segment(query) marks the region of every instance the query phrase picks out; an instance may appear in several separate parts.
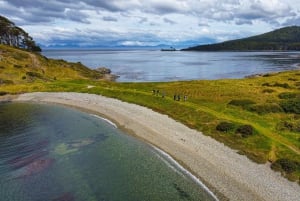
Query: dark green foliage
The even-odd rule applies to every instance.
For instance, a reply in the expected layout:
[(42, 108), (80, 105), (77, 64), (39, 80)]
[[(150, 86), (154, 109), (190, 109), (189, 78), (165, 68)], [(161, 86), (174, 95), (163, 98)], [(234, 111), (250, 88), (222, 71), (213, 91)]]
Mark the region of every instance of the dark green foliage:
[(290, 88), (289, 84), (287, 83), (277, 83), (277, 82), (272, 86), (277, 87), (279, 87), (287, 89)]
[(259, 114), (276, 113), (284, 112), (282, 111), (284, 110), (280, 107), (281, 106), (275, 103), (268, 103), (266, 104), (261, 104), (251, 105), (249, 109), (251, 111), (255, 112)]
[(274, 86), (269, 83), (263, 83), (262, 86), (266, 86), (269, 87)]
[(260, 35), (247, 38), (229, 41), (224, 42), (215, 44), (207, 45), (202, 45), (189, 48), (183, 50), (204, 51), (235, 51), (240, 50), (238, 51), (263, 50), (267, 51), (274, 50), (300, 50), (300, 27), (296, 26), (287, 27), (283, 28), (267, 33)]
[(43, 78), (43, 77), (40, 73), (36, 72), (26, 72), (26, 75), (32, 77)]
[(299, 167), (299, 163), (296, 162), (288, 159), (282, 158), (284, 159), (280, 159), (276, 160), (273, 164), (272, 162), (271, 168), (274, 170), (279, 171), (283, 171), (288, 174), (295, 172)]
[(279, 87), (287, 89), (290, 88), (289, 84), (287, 83), (278, 83), (276, 82), (275, 84), (265, 83), (262, 84), (262, 86), (273, 87)]
[(300, 99), (291, 99), (283, 101), (280, 104), (280, 105), (286, 113), (289, 113), (300, 114)]
[(281, 99), (291, 99), (295, 98), (300, 94), (289, 92), (284, 92), (282, 93), (281, 93), (277, 96)]
[(250, 125), (241, 125), (243, 126), (239, 126), (236, 131), (237, 134), (241, 134), (241, 136), (245, 138), (249, 136), (253, 135), (254, 131), (253, 127)]
[(276, 91), (272, 89), (271, 89), (265, 89), (261, 92), (266, 93), (272, 93)]
[(12, 22), (6, 18), (2, 16), (0, 16), (0, 44), (8, 45), (11, 46), (25, 49), (31, 51), (35, 51), (39, 52), (41, 51), (40, 47), (35, 44), (35, 40), (34, 42), (31, 36), (22, 29), (18, 27)]
[(20, 65), (14, 64), (14, 68), (22, 68), (22, 66)]
[(0, 91), (0, 96), (3, 96), (8, 94), (8, 93), (4, 91)]
[(235, 124), (228, 122), (221, 122), (216, 126), (216, 130), (223, 132), (228, 132), (234, 129), (235, 128)]
[(242, 99), (240, 100), (231, 100), (228, 104), (228, 105), (232, 105), (241, 107), (245, 109), (249, 108), (249, 106), (255, 104), (255, 102), (251, 100), (246, 99)]
[(300, 122), (298, 121), (284, 121), (278, 124), (280, 125), (277, 126), (279, 130), (286, 130), (286, 129), (292, 132), (300, 132)]

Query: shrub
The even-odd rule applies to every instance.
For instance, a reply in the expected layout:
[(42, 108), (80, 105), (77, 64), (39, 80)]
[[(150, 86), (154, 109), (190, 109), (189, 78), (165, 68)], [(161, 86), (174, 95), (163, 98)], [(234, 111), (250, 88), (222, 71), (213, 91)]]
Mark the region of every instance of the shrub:
[(230, 105), (239, 106), (245, 109), (249, 107), (250, 105), (255, 104), (255, 102), (251, 100), (246, 99), (243, 99), (239, 100), (232, 100), (227, 104)]
[(267, 87), (273, 86), (269, 83), (263, 83), (262, 86), (269, 86)]
[(291, 113), (300, 114), (300, 99), (289, 99), (291, 100), (282, 101), (280, 104), (280, 105), (286, 113)]
[(277, 96), (281, 99), (291, 99), (296, 98), (298, 94), (290, 92), (284, 92), (282, 93), (281, 93)]
[(259, 114), (276, 113), (284, 112), (283, 111), (283, 110), (280, 105), (279, 105), (275, 103), (270, 103), (272, 104), (268, 103), (270, 104), (262, 104), (250, 105), (252, 106), (248, 109), (251, 111), (256, 112)]
[(4, 80), (0, 78), (0, 85), (3, 84), (13, 84), (15, 83), (11, 80)]
[(277, 129), (280, 130), (288, 130), (292, 132), (300, 132), (300, 125), (299, 121), (292, 122), (290, 121), (282, 121), (284, 122), (280, 122), (277, 126)]
[(31, 77), (43, 78), (42, 77), (42, 75), (40, 73), (36, 72), (26, 72), (26, 76), (27, 75)]
[(26, 76), (22, 76), (22, 80), (25, 80), (26, 78)]
[(15, 64), (14, 67), (15, 68), (22, 68), (22, 66), (20, 65)]
[(0, 96), (3, 96), (8, 94), (8, 93), (4, 91), (0, 91)]
[(272, 86), (277, 87), (278, 87), (287, 88), (285, 89), (290, 88), (289, 84), (287, 83), (277, 83), (277, 82)]
[(272, 85), (273, 84), (267, 83), (263, 83), (262, 86), (272, 87), (276, 87), (287, 88), (285, 89), (290, 88), (289, 84), (287, 83), (280, 83), (276, 82), (276, 83)]
[(233, 123), (227, 122), (221, 122), (216, 126), (216, 130), (223, 132), (228, 132), (234, 129), (235, 125)]
[(300, 165), (296, 162), (288, 159), (282, 158), (284, 159), (280, 159), (276, 160), (273, 164), (272, 162), (271, 168), (274, 170), (281, 171), (283, 171), (288, 174), (291, 173), (295, 172), (298, 169), (296, 168)]
[(272, 89), (271, 89), (265, 89), (261, 92), (266, 93), (272, 93), (276, 91)]
[(253, 135), (254, 130), (252, 126), (250, 125), (243, 125), (239, 127), (238, 127), (236, 131), (237, 134), (241, 134), (242, 137), (247, 137)]

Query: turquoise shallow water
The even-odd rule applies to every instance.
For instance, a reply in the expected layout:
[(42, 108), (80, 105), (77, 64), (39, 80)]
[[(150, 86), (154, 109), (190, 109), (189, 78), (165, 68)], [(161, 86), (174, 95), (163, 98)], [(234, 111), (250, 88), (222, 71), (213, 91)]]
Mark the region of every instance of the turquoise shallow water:
[(111, 201), (120, 200), (124, 201), (161, 200), (167, 201), (180, 200), (214, 200), (212, 196), (202, 188), (184, 172), (171, 163), (169, 159), (148, 145), (124, 133), (105, 121), (92, 115), (61, 106), (40, 104), (18, 103), (0, 104), (0, 201), (45, 201), (49, 200), (60, 201), (99, 201), (104, 200)]

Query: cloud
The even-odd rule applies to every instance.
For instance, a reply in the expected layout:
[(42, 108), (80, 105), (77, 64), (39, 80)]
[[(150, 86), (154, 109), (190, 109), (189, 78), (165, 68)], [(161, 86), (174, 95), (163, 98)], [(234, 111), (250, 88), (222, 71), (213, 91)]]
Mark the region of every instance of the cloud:
[[(0, 0), (0, 14), (6, 16), (34, 36), (37, 41), (41, 43), (54, 43), (59, 42), (85, 44), (125, 44), (134, 43), (139, 44), (160, 43), (169, 41), (172, 42), (181, 40), (188, 41), (194, 41), (200, 38), (214, 38), (219, 41), (225, 39), (245, 36), (262, 33), (278, 27), (290, 25), (300, 25), (300, 2), (297, 0), (288, 0), (284, 1), (276, 0), (168, 0), (94, 0), (53, 0), (49, 1), (41, 0)], [(54, 26), (57, 31), (52, 31)], [(239, 30), (235, 33), (231, 30)]]
[(109, 16), (104, 16), (101, 18), (105, 21), (116, 22), (119, 20), (117, 18)]
[(164, 19), (163, 17), (163, 21), (166, 23), (173, 25), (178, 24), (176, 22), (170, 19), (165, 17)]

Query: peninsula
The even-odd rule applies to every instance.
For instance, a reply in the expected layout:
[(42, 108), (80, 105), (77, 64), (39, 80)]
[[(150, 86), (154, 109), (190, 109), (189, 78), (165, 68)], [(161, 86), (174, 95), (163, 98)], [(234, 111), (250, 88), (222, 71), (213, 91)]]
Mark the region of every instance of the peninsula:
[(241, 39), (227, 41), (219, 43), (214, 44), (210, 44), (200, 45), (183, 49), (183, 51), (300, 51), (300, 26), (292, 26), (290, 27), (286, 27), (279, 29), (266, 33), (259, 35)]

